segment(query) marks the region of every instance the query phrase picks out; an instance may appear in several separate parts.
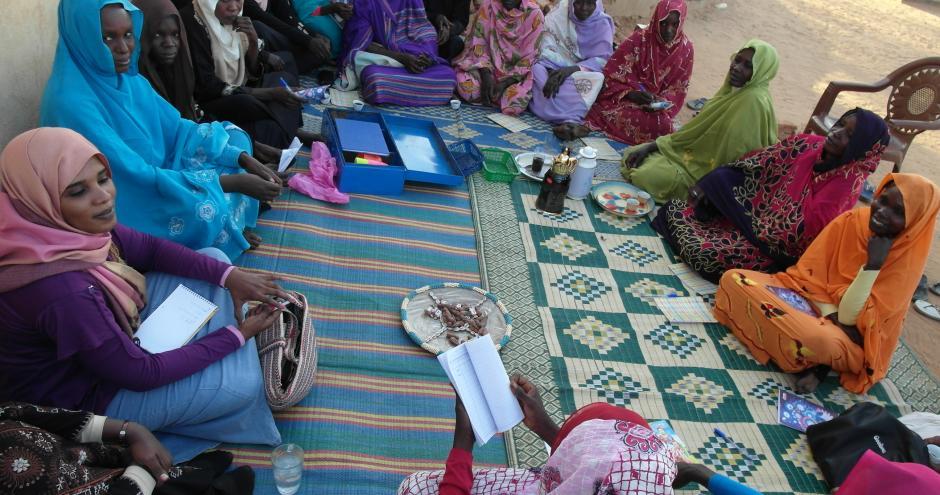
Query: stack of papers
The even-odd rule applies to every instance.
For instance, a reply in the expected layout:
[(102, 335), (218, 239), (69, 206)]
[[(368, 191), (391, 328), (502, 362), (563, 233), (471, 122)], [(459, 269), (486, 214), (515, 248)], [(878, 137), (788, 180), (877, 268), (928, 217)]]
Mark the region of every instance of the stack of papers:
[(703, 278), (689, 266), (683, 262), (670, 265), (671, 271), (678, 277), (685, 287), (691, 291), (703, 296), (712, 295), (716, 293), (718, 289), (717, 285)]
[(464, 343), (439, 355), (438, 359), (462, 401), (470, 419), (473, 431), (478, 445), (483, 445), (498, 432), (505, 432), (523, 420), (523, 413), (519, 404), (509, 388), (509, 379), (491, 337), (485, 335)]
[(330, 88), (330, 97), (329, 104), (339, 107), (352, 108), (354, 100), (361, 100), (361, 98), (358, 91), (342, 91), (335, 88)]
[(596, 160), (616, 161), (620, 161), (622, 157), (621, 153), (617, 152), (609, 143), (605, 138), (597, 137), (583, 137), (581, 140), (585, 146), (593, 148), (597, 151)]
[(717, 322), (712, 314), (711, 309), (704, 300), (696, 296), (690, 296), (688, 297), (657, 297), (653, 299), (658, 308), (671, 323), (715, 323)]
[(518, 118), (500, 113), (494, 113), (486, 116), (491, 120), (513, 133), (523, 131), (530, 128), (531, 126)]

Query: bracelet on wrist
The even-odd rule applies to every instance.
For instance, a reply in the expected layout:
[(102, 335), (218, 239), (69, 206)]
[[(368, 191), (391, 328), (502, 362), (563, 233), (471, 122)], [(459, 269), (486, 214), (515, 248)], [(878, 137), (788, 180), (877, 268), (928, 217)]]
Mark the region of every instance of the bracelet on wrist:
[(127, 431), (130, 422), (127, 420), (125, 420), (122, 425), (118, 433), (118, 443), (124, 446), (128, 445)]

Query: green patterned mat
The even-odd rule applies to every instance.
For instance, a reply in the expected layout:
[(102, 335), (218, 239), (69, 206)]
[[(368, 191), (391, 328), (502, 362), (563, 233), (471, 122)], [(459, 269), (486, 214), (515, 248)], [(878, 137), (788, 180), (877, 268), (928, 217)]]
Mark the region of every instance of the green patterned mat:
[[(788, 376), (756, 363), (734, 337), (719, 325), (674, 325), (667, 322), (648, 297), (666, 292), (689, 293), (668, 268), (674, 260), (668, 248), (644, 220), (622, 219), (601, 211), (592, 201), (568, 201), (563, 215), (545, 215), (533, 208), (538, 184), (519, 179), (510, 185), (488, 182), (476, 175), (471, 183), (481, 265), (486, 287), (500, 297), (511, 310), (515, 324), (512, 340), (502, 354), (507, 370), (523, 372), (538, 384), (550, 414), (559, 421), (584, 404), (602, 401), (634, 409), (650, 420), (667, 418), (697, 457), (712, 468), (767, 493), (827, 493), (802, 434), (776, 423), (776, 400), (778, 388), (790, 389)], [(935, 410), (940, 385), (903, 343), (896, 353), (888, 379), (864, 396), (847, 393), (831, 375), (812, 399), (838, 412), (861, 399), (881, 403), (897, 414), (915, 410)], [(547, 458), (546, 446), (521, 424), (506, 437), (510, 466), (540, 466)], [(718, 426), (738, 444), (732, 447), (713, 433)]]

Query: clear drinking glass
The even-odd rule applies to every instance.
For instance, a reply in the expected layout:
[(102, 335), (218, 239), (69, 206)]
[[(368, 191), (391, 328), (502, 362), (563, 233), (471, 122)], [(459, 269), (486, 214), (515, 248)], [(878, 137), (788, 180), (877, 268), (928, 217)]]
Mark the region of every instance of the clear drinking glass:
[(282, 495), (294, 495), (299, 489), (301, 484), (304, 466), (304, 453), (301, 447), (295, 444), (290, 443), (280, 445), (274, 449), (271, 456), (273, 468), (273, 474), (278, 492)]

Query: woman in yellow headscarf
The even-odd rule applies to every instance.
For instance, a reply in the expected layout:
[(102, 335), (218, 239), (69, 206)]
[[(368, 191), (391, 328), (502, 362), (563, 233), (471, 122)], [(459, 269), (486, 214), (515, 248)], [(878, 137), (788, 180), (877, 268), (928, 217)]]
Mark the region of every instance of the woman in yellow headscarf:
[(777, 122), (769, 89), (770, 82), (777, 74), (779, 63), (777, 52), (769, 43), (752, 38), (732, 58), (730, 68), (722, 86), (701, 112), (679, 130), (648, 143), (628, 149), (624, 156), (621, 172), (627, 180), (650, 193), (659, 202), (674, 199), (686, 199), (689, 187), (719, 165), (738, 159), (747, 152), (765, 148), (777, 142)]
[(722, 276), (714, 310), (716, 318), (731, 330), (761, 364), (773, 360), (784, 372), (800, 374), (797, 385), (799, 392), (811, 392), (830, 368), (839, 373), (842, 386), (851, 392), (863, 393), (884, 377), (897, 344), (910, 300), (925, 266), (933, 238), (936, 217), (940, 208), (940, 187), (919, 175), (894, 173), (884, 178), (870, 207), (850, 210), (836, 218), (813, 242), (795, 266), (782, 273), (770, 275), (744, 270), (730, 270)]

